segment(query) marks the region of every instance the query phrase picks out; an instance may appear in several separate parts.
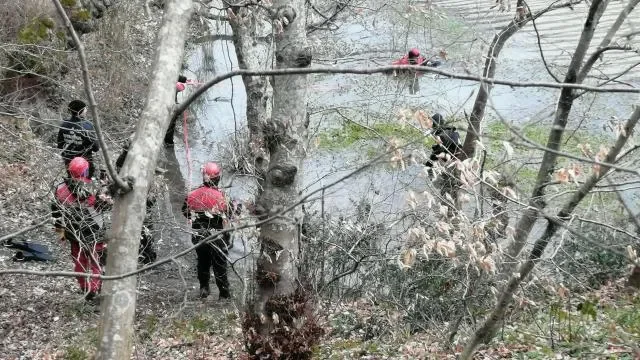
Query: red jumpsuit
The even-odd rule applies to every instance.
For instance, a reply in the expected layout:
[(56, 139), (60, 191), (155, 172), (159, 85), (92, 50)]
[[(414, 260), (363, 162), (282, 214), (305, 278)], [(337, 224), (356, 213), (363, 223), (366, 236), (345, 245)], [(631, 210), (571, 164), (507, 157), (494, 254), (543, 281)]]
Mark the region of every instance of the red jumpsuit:
[[(52, 214), (55, 219), (55, 227), (64, 230), (65, 238), (71, 243), (71, 253), (74, 263), (74, 272), (88, 272), (98, 275), (102, 274), (106, 244), (101, 241), (101, 226), (97, 212), (101, 210), (96, 204), (96, 196), (88, 192), (85, 185), (91, 182), (87, 179), (68, 180), (58, 186), (55, 193), (55, 199), (52, 205)], [(82, 291), (89, 293), (99, 293), (102, 282), (99, 278), (76, 277)]]
[[(419, 56), (415, 59), (415, 63), (411, 63), (411, 62), (407, 53), (403, 57), (392, 62), (392, 65), (419, 65), (423, 64), (426, 60), (423, 56)], [(424, 74), (421, 72), (416, 72), (416, 76), (421, 76)]]

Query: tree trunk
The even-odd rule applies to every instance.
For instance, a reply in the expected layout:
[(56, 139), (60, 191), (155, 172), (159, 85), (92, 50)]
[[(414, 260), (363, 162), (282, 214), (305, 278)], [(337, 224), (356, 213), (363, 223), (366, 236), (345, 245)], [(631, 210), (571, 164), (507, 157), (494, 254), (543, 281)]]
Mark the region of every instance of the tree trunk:
[[(621, 11), (616, 20), (607, 33), (601, 42), (598, 47), (599, 50), (609, 46), (613, 38), (624, 22), (628, 16), (640, 2), (640, 0), (630, 0), (626, 7)], [(589, 59), (585, 64), (579, 73), (577, 83), (582, 83), (592, 68), (598, 58), (601, 58), (601, 53), (600, 56), (596, 56)]]
[[(273, 358), (303, 359), (310, 358), (312, 345), (316, 342), (321, 330), (307, 311), (307, 302), (299, 287), (297, 269), (299, 249), (299, 229), (302, 219), (301, 207), (295, 209), (260, 227), (261, 253), (257, 261), (257, 293), (252, 312), (245, 317), (244, 328), (249, 353), (257, 359), (269, 355)], [(262, 218), (271, 216), (296, 202), (299, 196), (303, 160), (306, 154), (308, 122), (306, 108), (308, 81), (307, 75), (276, 76), (272, 79), (273, 95), (273, 111), (271, 121), (265, 125), (263, 131), (270, 157), (263, 190), (256, 203), (256, 213)], [(297, 67), (301, 68), (311, 66), (311, 50), (307, 44), (304, 17), (304, 0), (279, 0), (272, 3), (277, 15), (274, 20), (276, 31), (276, 64), (278, 68)]]
[[(269, 117), (268, 105), (269, 95), (269, 87), (267, 78), (260, 76), (242, 76), (247, 96), (247, 106), (246, 113), (250, 139), (249, 145), (257, 178), (263, 179), (269, 164), (269, 156), (264, 137), (263, 129)], [(233, 33), (233, 42), (238, 62), (239, 68), (256, 70), (263, 69), (268, 67), (266, 52), (262, 52), (256, 45), (261, 20), (257, 12), (245, 7), (230, 7), (231, 12), (229, 20)]]
[[(580, 1), (571, 0), (571, 1), (551, 6), (534, 14), (524, 13), (521, 11), (522, 5), (518, 2), (519, 6), (516, 12), (516, 17), (495, 36), (489, 48), (483, 72), (483, 76), (489, 78), (494, 78), (496, 69), (498, 57), (507, 40), (531, 20), (535, 20), (546, 13), (553, 10), (566, 7)], [(462, 160), (473, 157), (475, 153), (476, 143), (481, 133), (481, 123), (485, 113), (486, 105), (492, 89), (492, 85), (487, 83), (480, 83), (479, 88), (470, 117), (466, 136), (463, 145), (460, 160)]]
[[(557, 231), (571, 215), (577, 206), (591, 191), (594, 187), (607, 173), (610, 169), (603, 165), (598, 173), (592, 174), (589, 178), (562, 208), (555, 217), (548, 217), (548, 223), (544, 233), (535, 243), (526, 262), (519, 267), (515, 275), (511, 275), (509, 280), (499, 299), (498, 303), (491, 314), (468, 342), (460, 358), (462, 360), (470, 359), (480, 343), (488, 343), (494, 336), (499, 323), (503, 318), (515, 292), (522, 282), (529, 275), (544, 252), (546, 247)], [(624, 131), (618, 138), (615, 144), (610, 150), (603, 162), (608, 163), (615, 163), (617, 157), (631, 135), (640, 118), (640, 103), (625, 125)]]
[[(529, 204), (522, 217), (517, 224), (513, 243), (509, 246), (507, 253), (510, 258), (516, 258), (526, 243), (529, 234), (536, 220), (539, 210), (545, 207), (544, 198), (544, 189), (556, 165), (558, 155), (555, 151), (559, 150), (561, 141), (574, 100), (574, 91), (569, 88), (562, 88), (558, 101), (555, 116), (546, 147), (554, 151), (545, 151)], [(594, 0), (591, 4), (587, 18), (585, 22), (581, 36), (565, 76), (564, 83), (576, 83), (578, 73), (594, 35), (595, 30), (600, 18), (608, 4), (608, 0)]]
[[(144, 215), (148, 188), (153, 176), (163, 137), (169, 123), (169, 116), (174, 97), (175, 82), (182, 60), (188, 24), (192, 8), (192, 0), (174, 0), (169, 3), (158, 36), (155, 63), (144, 110), (139, 121), (135, 137), (121, 173), (134, 180), (132, 191), (116, 198), (113, 210), (112, 229), (110, 236), (108, 262), (106, 271), (108, 275), (122, 274), (136, 269), (140, 234)], [(136, 301), (136, 275), (124, 279), (105, 282), (103, 291), (105, 295), (101, 309), (102, 313), (98, 359), (108, 359), (127, 360), (131, 358), (133, 326)]]

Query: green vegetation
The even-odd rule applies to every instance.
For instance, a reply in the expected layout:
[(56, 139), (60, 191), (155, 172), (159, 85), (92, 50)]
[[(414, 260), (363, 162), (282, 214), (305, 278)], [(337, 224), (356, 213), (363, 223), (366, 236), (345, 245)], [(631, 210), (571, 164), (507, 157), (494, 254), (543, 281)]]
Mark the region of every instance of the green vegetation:
[(91, 14), (88, 10), (84, 9), (79, 9), (81, 10), (74, 10), (71, 15), (71, 20), (72, 20), (80, 22), (85, 22), (91, 20)]
[[(489, 170), (496, 170), (518, 180), (518, 189), (527, 192), (531, 190), (537, 178), (539, 164), (543, 154), (542, 150), (531, 149), (523, 140), (517, 137), (506, 125), (499, 121), (489, 122), (484, 132), (486, 136), (483, 142), (489, 155), (485, 163), (485, 168)], [(604, 134), (599, 135), (583, 130), (572, 131), (568, 130), (564, 136), (561, 151), (577, 156), (585, 157), (580, 146), (586, 146), (591, 149), (593, 155), (598, 152), (601, 144), (610, 144), (612, 140)], [(550, 128), (546, 126), (537, 124), (530, 124), (522, 126), (511, 126), (527, 139), (541, 146), (546, 146)], [(510, 143), (513, 149), (513, 155), (510, 160), (506, 160), (506, 151), (503, 141), (512, 140), (516, 143), (525, 145), (518, 145)], [(560, 156), (558, 163), (558, 167), (570, 166), (578, 161)]]
[(144, 322), (139, 332), (140, 339), (146, 340), (151, 339), (153, 335), (156, 331), (158, 327), (159, 321), (158, 317), (154, 315), (148, 315), (144, 320)]
[(77, 2), (77, 0), (61, 0), (61, 4), (65, 7), (72, 7), (76, 6)]
[(70, 346), (66, 347), (64, 356), (64, 360), (86, 360), (90, 359), (90, 355), (82, 348), (72, 345), (68, 345)]
[[(584, 156), (578, 146), (589, 144), (592, 150), (598, 152), (600, 144), (605, 144), (612, 140), (605, 135), (597, 135), (585, 130), (578, 130), (574, 133), (572, 130), (568, 130), (563, 138), (563, 143), (561, 150), (574, 155)], [(493, 121), (488, 124), (484, 132), (489, 138), (488, 142), (491, 152), (498, 152), (505, 149), (501, 141), (512, 139), (519, 143), (525, 143), (508, 129), (506, 125), (499, 121)], [(515, 126), (511, 126), (526, 138), (542, 146), (546, 146), (547, 141), (550, 130), (549, 126), (534, 124), (529, 124), (521, 127)], [(530, 149), (524, 148), (525, 151), (530, 152)]]
[[(561, 354), (575, 358), (632, 359), (632, 349), (621, 344), (636, 344), (640, 338), (640, 300), (636, 299), (631, 295), (618, 296), (615, 301), (609, 299), (589, 298), (577, 304), (569, 304), (565, 301), (560, 301), (543, 307), (539, 307), (539, 311), (533, 312), (523, 316), (511, 325), (506, 327), (504, 333), (504, 346), (508, 348), (516, 346), (522, 346), (526, 348), (518, 354), (521, 359), (542, 359), (553, 358), (554, 354)], [(608, 352), (620, 343), (619, 354)]]
[(219, 319), (210, 318), (204, 314), (199, 314), (187, 320), (175, 320), (173, 323), (173, 332), (175, 337), (183, 339), (187, 341), (192, 341), (204, 334), (212, 334), (216, 332), (216, 329), (219, 329)]
[(17, 39), (20, 44), (37, 44), (48, 39), (50, 32), (55, 26), (55, 22), (50, 18), (45, 16), (41, 16), (32, 20), (25, 25), (21, 28), (18, 34)]
[(388, 139), (394, 138), (402, 140), (406, 142), (414, 142), (422, 140), (424, 147), (429, 145), (434, 141), (424, 136), (417, 128), (398, 123), (377, 123), (365, 126), (359, 124), (355, 122), (345, 122), (341, 128), (331, 130), (320, 134), (318, 138), (318, 144), (321, 149), (337, 150), (347, 148), (361, 141), (381, 139), (381, 138)]

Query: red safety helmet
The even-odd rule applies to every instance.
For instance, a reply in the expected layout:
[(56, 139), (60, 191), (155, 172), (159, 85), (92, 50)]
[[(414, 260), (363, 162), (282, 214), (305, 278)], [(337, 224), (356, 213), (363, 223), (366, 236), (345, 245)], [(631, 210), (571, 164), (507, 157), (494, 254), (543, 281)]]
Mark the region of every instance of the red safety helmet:
[(206, 182), (220, 177), (222, 170), (220, 166), (216, 163), (214, 162), (209, 162), (204, 165), (204, 166), (202, 170), (203, 176), (203, 181)]
[(418, 57), (420, 56), (420, 52), (419, 49), (415, 48), (412, 48), (409, 52), (409, 56), (412, 57)]
[(75, 179), (84, 178), (88, 178), (89, 168), (89, 162), (82, 157), (76, 157), (71, 160), (68, 166), (68, 171), (71, 177)]

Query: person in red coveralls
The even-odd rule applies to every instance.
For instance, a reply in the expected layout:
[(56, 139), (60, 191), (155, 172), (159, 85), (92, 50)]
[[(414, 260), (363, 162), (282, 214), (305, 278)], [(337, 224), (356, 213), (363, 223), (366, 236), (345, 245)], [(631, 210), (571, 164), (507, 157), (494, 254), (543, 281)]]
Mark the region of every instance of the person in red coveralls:
[[(197, 244), (217, 231), (222, 230), (225, 222), (233, 213), (238, 213), (241, 209), (234, 203), (229, 202), (225, 195), (218, 188), (222, 170), (218, 164), (213, 162), (207, 162), (202, 169), (203, 179), (203, 185), (189, 193), (183, 205), (183, 212), (186, 218), (190, 220), (194, 232), (192, 236), (192, 244)], [(232, 245), (230, 234), (226, 233), (216, 237), (196, 249), (197, 257), (197, 272), (200, 285), (200, 298), (209, 297), (210, 291), (209, 283), (210, 279), (210, 269), (212, 268), (221, 299), (230, 298), (229, 284), (227, 274), (227, 254)]]
[[(408, 53), (401, 58), (396, 60), (392, 62), (392, 65), (418, 65), (423, 66), (436, 67), (440, 65), (440, 62), (438, 61), (427, 59), (421, 55), (419, 49), (413, 47)], [(398, 71), (394, 71), (394, 77), (399, 75), (403, 76), (408, 77), (411, 82), (410, 91), (411, 94), (416, 94), (419, 90), (419, 85), (418, 78), (424, 74), (422, 72), (409, 70), (402, 70)]]
[[(88, 178), (90, 165), (84, 157), (75, 157), (69, 162), (68, 169), (69, 177), (57, 187), (51, 207), (54, 220), (54, 228), (62, 240), (67, 239), (70, 243), (75, 272), (90, 272), (98, 275), (102, 274), (106, 245), (102, 240), (102, 220), (99, 213), (108, 207), (110, 199), (104, 195), (96, 196), (92, 188), (91, 180)], [(102, 281), (98, 278), (76, 277), (80, 288), (85, 294), (85, 299), (92, 302), (100, 292)]]

